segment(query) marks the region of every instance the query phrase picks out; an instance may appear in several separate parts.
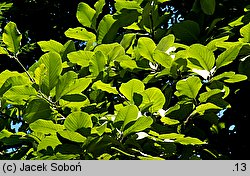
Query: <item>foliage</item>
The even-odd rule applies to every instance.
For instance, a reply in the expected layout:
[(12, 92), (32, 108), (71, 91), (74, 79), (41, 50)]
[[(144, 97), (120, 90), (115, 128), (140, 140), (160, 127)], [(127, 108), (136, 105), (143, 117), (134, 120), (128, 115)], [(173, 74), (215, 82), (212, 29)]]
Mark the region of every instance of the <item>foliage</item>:
[[(68, 40), (64, 43), (51, 39), (37, 42), (43, 54), (37, 61), (27, 68), (18, 57), (23, 53), (25, 45), (21, 44), (23, 37), (14, 22), (7, 23), (2, 34), (2, 45), (0, 49), (0, 54), (8, 56), (10, 61), (14, 60), (22, 67), (23, 72), (5, 70), (0, 75), (1, 124), (0, 129), (1, 159), (160, 159), (221, 159), (230, 158), (230, 151), (221, 151), (216, 148), (214, 141), (215, 136), (225, 129), (227, 124), (220, 119), (220, 114), (228, 109), (232, 108), (227, 100), (233, 95), (232, 91), (241, 82), (247, 82), (249, 74), (247, 70), (249, 66), (249, 26), (247, 9), (244, 22), (239, 18), (222, 28), (215, 28), (217, 19), (210, 24), (209, 29), (204, 31), (199, 22), (189, 19), (185, 20), (166, 29), (166, 21), (171, 20), (171, 13), (161, 11), (162, 6), (166, 4), (169, 0), (136, 0), (132, 1), (116, 0), (113, 7), (114, 13), (102, 14), (107, 1), (99, 0), (94, 5), (84, 2), (80, 2), (77, 8), (76, 17), (81, 26), (68, 28), (64, 33)], [(204, 16), (214, 15), (217, 4), (215, 1), (201, 0), (195, 2), (193, 8)], [(22, 124), (16, 133), (12, 130), (11, 124)], [(239, 34), (237, 41), (230, 41), (231, 37), (235, 38), (238, 34), (232, 35), (236, 30)], [(217, 34), (218, 31), (224, 31), (222, 36)], [(231, 68), (230, 65), (236, 65), (237, 69)]]

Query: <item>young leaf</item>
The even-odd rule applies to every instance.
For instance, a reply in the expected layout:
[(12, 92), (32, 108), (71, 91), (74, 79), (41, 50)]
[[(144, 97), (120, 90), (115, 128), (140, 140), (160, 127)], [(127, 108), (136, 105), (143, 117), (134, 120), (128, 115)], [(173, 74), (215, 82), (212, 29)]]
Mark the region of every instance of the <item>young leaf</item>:
[(76, 16), (78, 20), (83, 26), (90, 27), (92, 26), (92, 21), (94, 16), (96, 12), (94, 9), (93, 9), (87, 4), (83, 2), (80, 2), (78, 5), (77, 12)]
[(241, 43), (240, 45), (233, 46), (229, 48), (225, 51), (219, 55), (216, 61), (216, 69), (220, 68), (221, 67), (229, 64), (238, 56), (239, 52), (242, 47)]
[(119, 90), (129, 101), (133, 102), (133, 99), (134, 93), (140, 93), (144, 91), (145, 87), (144, 85), (140, 80), (136, 79), (132, 79), (126, 83), (122, 83), (119, 89)]
[(184, 95), (190, 98), (196, 98), (197, 95), (199, 91), (202, 86), (201, 80), (197, 77), (193, 76), (194, 77), (188, 77), (187, 79), (181, 80), (177, 82), (176, 86), (177, 92), (175, 93), (179, 95), (178, 96)]
[(155, 52), (153, 54), (153, 58), (156, 62), (160, 64), (166, 68), (170, 68), (172, 64), (173, 60), (167, 53), (157, 50), (155, 50)]
[(119, 94), (119, 92), (115, 89), (117, 88), (113, 87), (109, 84), (104, 83), (100, 80), (96, 82), (92, 85), (92, 88), (97, 89), (99, 89), (106, 92), (114, 94)]
[(145, 37), (141, 37), (140, 39), (139, 37), (138, 44), (138, 50), (141, 56), (142, 56), (152, 62), (153, 62), (153, 55), (154, 51), (156, 48), (156, 46), (153, 40), (149, 38)]
[(6, 49), (2, 47), (0, 47), (0, 56), (1, 54), (8, 55), (8, 51), (6, 51)]
[(17, 54), (20, 48), (21, 43), (22, 35), (17, 28), (16, 24), (14, 22), (10, 22), (4, 27), (4, 31), (2, 39), (5, 44), (6, 44), (7, 48), (11, 53), (16, 54)]
[(64, 122), (64, 125), (67, 130), (72, 131), (76, 131), (77, 129), (86, 128), (92, 128), (93, 126), (91, 118), (88, 113), (82, 112), (74, 112), (70, 114), (69, 114)]
[(124, 131), (123, 136), (124, 137), (125, 137), (130, 134), (133, 133), (142, 131), (150, 127), (153, 122), (153, 119), (150, 117), (148, 117), (142, 116), (138, 118), (134, 124)]
[(84, 41), (88, 41), (96, 38), (95, 34), (91, 33), (93, 32), (88, 32), (85, 28), (79, 27), (75, 28), (69, 28), (65, 33), (65, 34), (67, 37), (75, 39)]

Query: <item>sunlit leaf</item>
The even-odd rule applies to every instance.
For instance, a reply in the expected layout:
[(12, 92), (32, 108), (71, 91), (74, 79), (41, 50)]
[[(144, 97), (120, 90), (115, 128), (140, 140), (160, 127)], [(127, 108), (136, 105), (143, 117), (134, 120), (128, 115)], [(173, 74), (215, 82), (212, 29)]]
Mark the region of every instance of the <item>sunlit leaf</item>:
[(17, 54), (20, 48), (21, 43), (22, 35), (17, 28), (16, 24), (13, 22), (9, 22), (4, 28), (4, 32), (2, 38), (3, 42), (6, 44), (7, 48), (11, 53), (16, 54)]
[(93, 32), (88, 32), (85, 28), (79, 27), (75, 28), (69, 28), (65, 33), (65, 34), (67, 37), (75, 39), (84, 41), (88, 41), (96, 38), (95, 34), (91, 33)]
[(124, 107), (121, 109), (119, 111), (114, 121), (115, 126), (118, 128), (122, 127), (121, 128), (121, 132), (122, 131), (125, 129), (126, 125), (130, 123), (131, 122), (135, 121), (137, 119), (139, 110), (138, 109), (135, 105), (131, 105)]
[(39, 41), (38, 44), (41, 48), (41, 49), (43, 52), (47, 52), (50, 51), (55, 52), (59, 54), (60, 54), (63, 49), (63, 45), (60, 43), (54, 40), (50, 40), (48, 41)]
[(77, 129), (86, 128), (92, 128), (93, 124), (92, 123), (91, 117), (86, 113), (84, 112), (74, 112), (70, 114), (69, 114), (64, 122), (64, 125), (66, 129), (72, 131), (76, 131)]
[(138, 118), (134, 124), (124, 131), (123, 135), (124, 137), (132, 133), (133, 133), (137, 132), (142, 131), (150, 127), (153, 122), (153, 119), (150, 117), (148, 117), (142, 116)]
[(197, 97), (199, 91), (202, 86), (201, 80), (197, 77), (193, 76), (194, 77), (189, 77), (186, 79), (178, 81), (176, 85), (177, 92), (178, 96), (184, 95), (190, 98), (196, 98), (196, 95)]
[(119, 90), (129, 101), (133, 102), (133, 99), (134, 93), (140, 93), (144, 91), (144, 87), (145, 87), (143, 83), (139, 80), (135, 79), (132, 79), (126, 83), (122, 83), (119, 89)]
[(83, 2), (80, 2), (78, 5), (76, 16), (78, 20), (82, 25), (87, 27), (91, 27), (93, 18), (96, 12), (94, 9), (93, 9), (87, 4)]
[(62, 131), (64, 128), (64, 126), (59, 124), (55, 124), (55, 123), (49, 120), (39, 119), (34, 122), (30, 124), (30, 127), (32, 131), (40, 132), (46, 134), (56, 134), (57, 131)]
[(87, 138), (76, 132), (67, 130), (63, 130), (65, 131), (61, 131), (57, 132), (60, 136), (71, 141), (79, 143), (83, 143)]
[(100, 81), (95, 82), (92, 86), (92, 88), (97, 89), (99, 89), (106, 92), (114, 94), (119, 94), (119, 92), (115, 89), (117, 88), (113, 87), (109, 84), (103, 83), (103, 82), (99, 80)]
[(67, 56), (70, 61), (70, 62), (75, 63), (83, 67), (85, 67), (89, 66), (89, 63), (94, 54), (94, 53), (90, 51), (86, 51), (80, 50), (78, 51), (72, 52), (67, 55)]
[(153, 55), (155, 48), (156, 50), (156, 45), (152, 39), (145, 37), (141, 37), (140, 39), (139, 37), (138, 44), (138, 50), (141, 56), (142, 56), (152, 62), (153, 62)]

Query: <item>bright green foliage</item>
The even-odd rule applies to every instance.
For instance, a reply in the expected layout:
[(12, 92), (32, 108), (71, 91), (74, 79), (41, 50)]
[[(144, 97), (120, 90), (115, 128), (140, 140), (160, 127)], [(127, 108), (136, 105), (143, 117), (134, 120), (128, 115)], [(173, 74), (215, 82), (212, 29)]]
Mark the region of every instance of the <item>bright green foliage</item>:
[[(19, 132), (10, 131), (5, 122), (0, 124), (0, 143), (2, 147), (0, 153), (10, 158), (29, 159), (160, 159), (184, 158), (191, 159), (195, 156), (201, 159), (221, 158), (222, 154), (210, 145), (210, 136), (224, 127), (223, 123), (219, 123), (218, 114), (231, 107), (226, 98), (234, 93), (232, 85), (237, 87), (238, 82), (249, 80), (249, 24), (239, 27), (241, 38), (235, 42), (228, 42), (229, 35), (208, 37), (203, 43), (201, 23), (190, 20), (185, 20), (167, 29), (164, 25), (171, 18), (167, 12), (160, 13), (160, 6), (169, 0), (158, 0), (150, 1), (136, 0), (132, 1), (116, 0), (114, 4), (115, 12), (101, 16), (106, 1), (99, 0), (92, 6), (82, 1), (77, 8), (76, 18), (82, 26), (71, 28), (65, 31), (65, 36), (71, 39), (64, 44), (54, 40), (36, 42), (44, 53), (29, 69), (25, 68), (19, 60), (19, 55), (22, 51), (21, 42), (22, 36), (19, 32), (14, 22), (9, 22), (5, 27), (3, 33), (3, 43), (0, 48), (0, 53), (8, 56), (16, 61), (23, 69), (24, 73), (6, 70), (0, 73), (0, 106), (1, 110), (0, 119), (3, 116), (12, 122), (23, 122)], [(211, 17), (214, 13), (217, 5), (215, 0), (201, 0), (196, 2), (193, 9), (199, 7), (203, 15)], [(237, 69), (220, 72), (241, 57), (238, 74)], [(9, 154), (7, 149), (15, 147), (19, 150), (14, 153)], [(205, 124), (206, 129), (202, 129), (199, 125), (200, 121)], [(208, 30), (212, 30), (216, 25), (216, 20)], [(209, 151), (209, 156), (203, 151)]]

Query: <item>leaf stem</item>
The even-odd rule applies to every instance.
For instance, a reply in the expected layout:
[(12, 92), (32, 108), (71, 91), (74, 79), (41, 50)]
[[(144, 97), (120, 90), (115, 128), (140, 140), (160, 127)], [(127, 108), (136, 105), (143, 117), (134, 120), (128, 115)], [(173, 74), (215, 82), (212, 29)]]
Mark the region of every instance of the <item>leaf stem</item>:
[(23, 69), (31, 81), (31, 82), (35, 83), (35, 81), (27, 70), (19, 60), (17, 57), (18, 56), (8, 56), (11, 58), (15, 59), (17, 62)]

